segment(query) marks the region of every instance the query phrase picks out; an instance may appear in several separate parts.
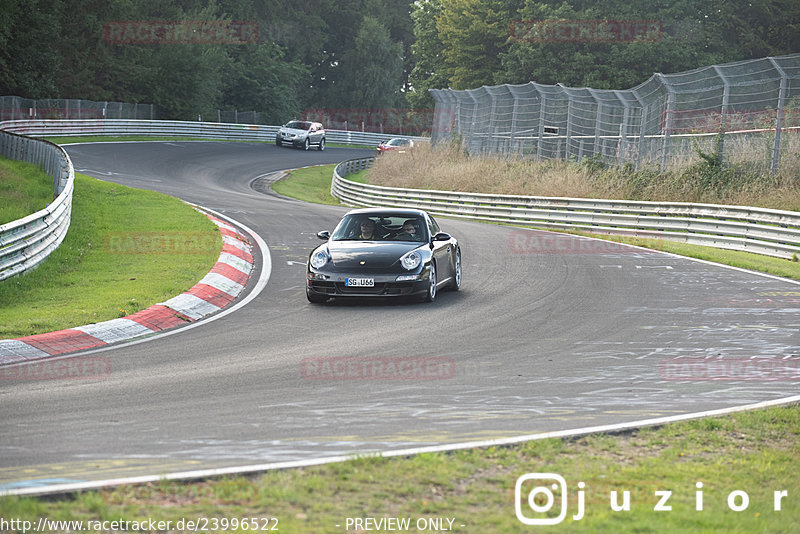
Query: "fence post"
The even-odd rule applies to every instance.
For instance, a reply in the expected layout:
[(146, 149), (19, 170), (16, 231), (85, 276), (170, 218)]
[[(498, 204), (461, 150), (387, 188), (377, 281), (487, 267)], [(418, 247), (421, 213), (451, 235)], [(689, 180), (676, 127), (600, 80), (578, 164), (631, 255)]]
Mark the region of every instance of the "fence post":
[[(510, 93), (513, 99), (513, 105), (511, 125), (510, 134), (510, 138), (509, 142), (512, 149), (515, 145), (515, 140), (516, 126), (518, 110), (518, 100), (517, 95)], [(522, 155), (521, 144), (520, 146), (520, 155)]]
[(493, 146), (499, 146), (500, 141), (497, 137), (497, 116), (496, 109), (497, 99), (495, 95), (487, 89), (487, 93), (491, 102), (491, 106), (489, 124), (487, 130), (488, 137), (486, 141), (487, 141), (481, 152), (485, 155), (495, 152)]
[(776, 121), (775, 137), (771, 167), (772, 174), (776, 174), (778, 170), (778, 166), (780, 155), (780, 144), (782, 127), (784, 115), (784, 110), (787, 88), (787, 76), (785, 72), (771, 56), (769, 60), (781, 76), (780, 88), (778, 98), (778, 105)]
[(663, 74), (659, 73), (656, 73), (656, 77), (661, 83), (667, 91), (667, 103), (665, 113), (666, 118), (664, 132), (663, 131), (664, 138), (662, 150), (662, 155), (661, 172), (665, 172), (668, 160), (671, 140), (670, 135), (673, 128), (675, 97), (675, 93), (673, 88), (666, 81)]
[(721, 166), (723, 162), (723, 155), (724, 141), (726, 126), (726, 119), (729, 112), (728, 108), (729, 104), (730, 86), (728, 81), (717, 65), (712, 66), (723, 83), (723, 94), (721, 108), (721, 114), (719, 136), (716, 147), (717, 155), (717, 165)]
[(592, 156), (593, 156), (599, 153), (602, 160), (603, 154), (602, 141), (600, 136), (601, 124), (601, 119), (603, 107), (602, 101), (597, 96), (594, 89), (586, 88), (595, 102), (596, 108), (595, 129), (595, 133), (593, 145)]
[(615, 89), (614, 93), (618, 100), (624, 105), (622, 122), (620, 123), (619, 136), (620, 138), (618, 148), (618, 165), (621, 169), (623, 165), (625, 152), (627, 149), (627, 137), (628, 125), (630, 118), (630, 105), (628, 101), (622, 97), (621, 92)]
[(561, 89), (562, 93), (566, 95), (568, 99), (565, 141), (564, 161), (568, 161), (570, 153), (570, 145), (572, 129), (573, 98), (565, 89), (563, 85), (559, 83), (557, 86)]
[(543, 142), (543, 138), (545, 122), (545, 112), (547, 100), (545, 94), (540, 91), (539, 90), (540, 98), (539, 128), (538, 130), (537, 153), (537, 161), (541, 161), (542, 148)]

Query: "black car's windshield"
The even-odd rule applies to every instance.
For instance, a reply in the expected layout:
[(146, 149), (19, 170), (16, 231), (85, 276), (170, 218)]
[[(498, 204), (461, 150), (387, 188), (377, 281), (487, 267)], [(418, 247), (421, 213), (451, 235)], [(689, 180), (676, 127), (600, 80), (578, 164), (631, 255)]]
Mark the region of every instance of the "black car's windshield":
[(287, 123), (285, 127), (289, 129), (293, 129), (308, 130), (312, 124), (310, 122), (300, 121), (292, 121)]
[(392, 213), (384, 214), (351, 214), (344, 217), (332, 234), (331, 241), (386, 241), (427, 242), (427, 227), (422, 217), (412, 215)]

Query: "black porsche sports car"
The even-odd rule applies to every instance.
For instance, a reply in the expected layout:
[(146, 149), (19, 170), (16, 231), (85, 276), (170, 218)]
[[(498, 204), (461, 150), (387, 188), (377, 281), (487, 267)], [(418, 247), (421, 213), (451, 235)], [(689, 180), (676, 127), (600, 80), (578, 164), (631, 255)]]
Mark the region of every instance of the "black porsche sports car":
[(308, 259), (306, 292), (308, 300), (313, 303), (321, 303), (332, 297), (375, 297), (418, 296), (429, 302), (435, 299), (438, 289), (446, 286), (455, 290), (460, 289), (462, 276), (461, 251), (457, 240), (447, 233), (441, 232), (437, 223), (427, 212), (415, 209), (368, 208), (349, 211), (332, 232), (322, 231), (316, 235), (327, 242), (313, 250)]

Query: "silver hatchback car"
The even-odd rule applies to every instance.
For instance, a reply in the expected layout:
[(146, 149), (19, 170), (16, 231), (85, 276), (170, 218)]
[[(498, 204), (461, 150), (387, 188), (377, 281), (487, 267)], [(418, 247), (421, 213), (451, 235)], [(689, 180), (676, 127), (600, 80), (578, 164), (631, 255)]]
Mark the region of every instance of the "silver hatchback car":
[(280, 147), (285, 144), (289, 144), (295, 148), (302, 148), (305, 150), (309, 150), (311, 146), (316, 146), (318, 150), (322, 151), (325, 147), (325, 131), (321, 123), (315, 122), (294, 120), (289, 122), (278, 130), (275, 141), (276, 145)]

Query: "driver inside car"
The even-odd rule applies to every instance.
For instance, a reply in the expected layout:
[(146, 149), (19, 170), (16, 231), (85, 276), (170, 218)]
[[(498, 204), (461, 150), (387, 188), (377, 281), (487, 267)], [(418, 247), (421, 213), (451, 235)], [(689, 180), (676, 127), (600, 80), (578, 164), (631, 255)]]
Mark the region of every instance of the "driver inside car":
[(379, 239), (375, 232), (376, 227), (375, 222), (371, 219), (367, 218), (362, 221), (360, 226), (361, 232), (357, 239), (368, 240), (372, 240)]

